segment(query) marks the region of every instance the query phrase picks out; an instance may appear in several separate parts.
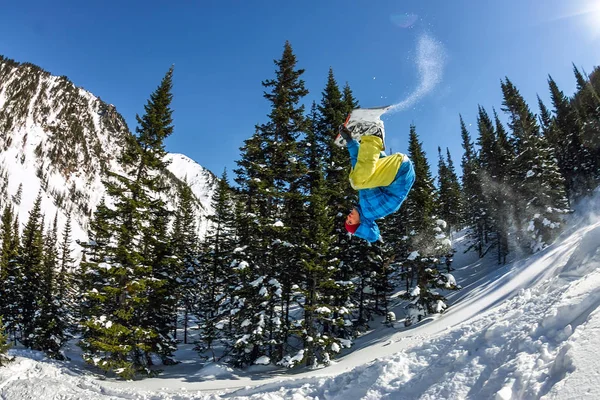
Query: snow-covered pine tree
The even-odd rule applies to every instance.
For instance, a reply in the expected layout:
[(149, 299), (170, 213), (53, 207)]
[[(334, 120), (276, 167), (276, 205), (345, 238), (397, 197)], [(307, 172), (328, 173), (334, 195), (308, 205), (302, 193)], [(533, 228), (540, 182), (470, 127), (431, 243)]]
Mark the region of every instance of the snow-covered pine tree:
[(496, 216), (495, 220), (496, 224), (497, 250), (497, 256), (498, 264), (506, 264), (506, 260), (509, 249), (509, 233), (511, 228), (514, 212), (514, 202), (511, 193), (512, 190), (509, 183), (510, 173), (509, 169), (513, 162), (514, 156), (514, 151), (505, 129), (499, 118), (495, 109), (493, 110), (496, 135), (495, 147), (493, 153), (496, 159), (495, 164), (497, 169), (495, 173), (497, 188), (492, 199), (490, 207)]
[(438, 186), (439, 190), (438, 207), (438, 214), (441, 219), (447, 222), (446, 232), (449, 234), (460, 227), (462, 218), (461, 212), (462, 206), (460, 185), (454, 169), (453, 163), (448, 148), (446, 159), (443, 157), (440, 146), (438, 148)]
[(18, 206), (20, 205), (22, 197), (23, 186), (21, 182), (16, 193), (12, 198), (12, 201)]
[[(332, 235), (334, 219), (328, 206), (328, 200), (331, 195), (324, 179), (324, 156), (323, 149), (328, 149), (325, 138), (320, 145), (318, 134), (320, 117), (316, 103), (313, 102), (309, 119), (311, 124), (302, 143), (303, 161), (308, 170), (301, 182), (302, 190), (306, 195), (306, 207), (299, 210), (298, 218), (306, 222), (298, 234), (302, 236), (300, 250), (302, 281), (296, 287), (293, 294), (304, 314), (297, 326), (292, 327), (292, 331), (303, 341), (302, 354), (287, 359), (287, 366), (292, 366), (303, 361), (310, 367), (329, 362), (333, 351), (339, 349), (339, 343), (332, 334), (332, 326), (343, 322), (343, 310), (336, 309), (333, 303), (340, 288), (333, 278), (337, 262), (330, 257), (330, 246), (334, 236)], [(341, 318), (338, 322), (334, 318), (334, 314)]]
[(23, 295), (19, 296), (21, 313), (22, 317), (21, 322), (22, 329), (21, 342), (28, 347), (33, 348), (36, 342), (36, 327), (38, 322), (39, 308), (42, 294), (44, 253), (43, 226), (43, 216), (41, 210), (41, 202), (42, 198), (40, 193), (37, 197), (33, 207), (29, 214), (29, 218), (23, 230), (21, 243), (17, 260), (18, 265), (22, 272), (23, 284), (19, 287), (22, 291)]
[(17, 249), (13, 247), (14, 242), (12, 237), (13, 233), (12, 226), (14, 217), (12, 205), (9, 203), (3, 210), (2, 217), (0, 221), (0, 305), (0, 315), (4, 315), (8, 313), (10, 300), (6, 292), (9, 287), (8, 274), (10, 261), (16, 257)]
[(355, 308), (353, 318), (355, 321), (355, 329), (359, 331), (366, 331), (369, 327), (369, 322), (373, 314), (384, 314), (385, 307), (378, 309), (380, 304), (379, 295), (384, 293), (377, 293), (374, 285), (378, 285), (381, 290), (386, 290), (384, 271), (383, 265), (384, 261), (382, 254), (381, 244), (376, 242), (365, 248), (364, 252), (360, 256), (361, 262), (355, 270), (352, 280), (355, 284), (355, 289), (351, 296), (351, 302), (346, 305), (352, 304)]
[[(151, 335), (149, 345), (160, 358), (163, 365), (171, 365), (175, 363), (172, 357), (177, 348), (174, 335), (177, 319), (177, 289), (179, 285), (176, 260), (173, 256), (173, 248), (169, 238), (168, 226), (171, 212), (166, 209), (163, 201), (161, 205), (154, 202), (155, 210), (150, 212), (151, 217), (149, 226), (145, 230), (143, 242), (146, 251), (143, 257), (150, 266), (152, 272), (148, 294), (146, 317), (145, 325), (156, 332), (156, 336)], [(147, 363), (151, 366), (153, 362), (150, 354), (146, 354)], [(164, 191), (156, 188), (156, 194)]]
[(200, 290), (197, 307), (200, 333), (196, 349), (201, 353), (211, 350), (215, 362), (214, 344), (229, 333), (227, 329), (227, 317), (226, 313), (230, 312), (229, 303), (229, 290), (231, 286), (231, 266), (236, 246), (234, 227), (234, 204), (226, 170), (224, 170), (212, 198), (212, 206), (214, 213), (209, 217), (210, 225), (204, 240), (200, 271), (203, 279), (199, 282)]
[(88, 235), (89, 241), (85, 243), (78, 240), (75, 242), (83, 248), (82, 257), (79, 267), (73, 275), (75, 293), (78, 300), (73, 311), (77, 330), (82, 332), (84, 340), (88, 332), (85, 328), (85, 320), (92, 317), (97, 310), (100, 310), (99, 303), (102, 298), (97, 296), (97, 287), (102, 286), (104, 281), (104, 276), (97, 271), (97, 264), (105, 261), (106, 257), (108, 257), (111, 235), (114, 228), (110, 222), (113, 217), (113, 212), (106, 205), (105, 198), (103, 197), (97, 207), (89, 223)]
[(549, 76), (548, 80), (554, 112), (555, 135), (546, 135), (550, 145), (554, 148), (560, 170), (565, 180), (566, 195), (573, 200), (590, 192), (595, 187), (596, 162), (592, 148), (584, 145), (582, 121), (576, 108), (571, 101), (558, 87), (553, 78)]
[(7, 354), (9, 349), (10, 349), (9, 338), (5, 331), (5, 326), (1, 314), (0, 317), (0, 367), (5, 365), (12, 360)]
[(238, 167), (235, 171), (236, 175), (235, 181), (239, 186), (235, 211), (235, 229), (238, 242), (232, 267), (233, 272), (229, 297), (230, 321), (228, 328), (230, 332), (229, 341), (226, 345), (227, 360), (236, 366), (248, 366), (261, 357), (266, 357), (261, 360), (270, 362), (270, 357), (264, 355), (266, 351), (261, 344), (262, 327), (254, 326), (253, 322), (256, 316), (262, 312), (259, 306), (262, 302), (257, 291), (250, 283), (266, 272), (266, 267), (268, 240), (263, 233), (263, 226), (259, 217), (260, 211), (266, 209), (266, 196), (262, 195), (266, 181), (266, 159), (261, 147), (262, 138), (256, 133), (245, 141), (241, 149), (241, 157), (237, 162)]
[(446, 221), (449, 225), (448, 231), (457, 230), (461, 228), (463, 224), (463, 214), (464, 205), (462, 189), (457, 175), (449, 149), (447, 147), (446, 152), (446, 161), (449, 184), (449, 188), (446, 202), (452, 210), (449, 213)]
[[(317, 107), (317, 112), (314, 116), (315, 120), (313, 129), (315, 137), (323, 162), (324, 171), (323, 173), (326, 180), (326, 187), (329, 192), (329, 207), (333, 216), (347, 214), (352, 200), (348, 195), (352, 191), (347, 178), (350, 168), (348, 151), (332, 144), (337, 134), (338, 127), (344, 122), (347, 115), (352, 109), (348, 106), (348, 102), (356, 103), (352, 98), (345, 99), (339, 88), (331, 67), (328, 73), (327, 82), (321, 96), (321, 100)], [(342, 226), (332, 226), (334, 230), (341, 239), (345, 239), (346, 233)], [(333, 250), (337, 249), (338, 253), (343, 252), (342, 247), (337, 243)], [(349, 97), (352, 93), (348, 88)], [(334, 255), (339, 258), (340, 254)]]
[(501, 161), (496, 153), (497, 141), (494, 124), (485, 109), (479, 105), (477, 118), (478, 132), (477, 143), (480, 149), (478, 156), (478, 178), (480, 186), (482, 199), (480, 211), (481, 216), (480, 219), (483, 225), (483, 235), (485, 246), (483, 254), (485, 254), (492, 248), (499, 248), (498, 242), (499, 238), (496, 234), (498, 221), (506, 216), (497, 214), (497, 210), (490, 206), (498, 203), (498, 197), (503, 196), (502, 189), (498, 177), (498, 165)]
[(563, 150), (558, 148), (563, 146), (562, 141), (565, 141), (565, 137), (557, 126), (556, 122), (551, 113), (539, 96), (537, 96), (539, 111), (538, 120), (542, 135), (544, 136), (550, 147), (551, 147), (561, 174), (565, 180), (565, 194), (568, 196), (572, 189), (567, 184), (567, 175), (563, 171), (563, 166), (564, 162), (562, 160), (564, 158)]
[(23, 280), (22, 269), (18, 261), (20, 242), (18, 226), (18, 218), (14, 213), (12, 205), (8, 204), (3, 211), (0, 229), (0, 238), (2, 241), (2, 246), (0, 256), (0, 272), (2, 288), (2, 293), (0, 293), (0, 313), (4, 318), (4, 325), (6, 333), (12, 342), (16, 344), (20, 326), (22, 320), (21, 310), (23, 291)]
[(299, 197), (299, 180), (303, 173), (297, 139), (306, 128), (306, 120), (301, 100), (308, 92), (301, 77), (305, 70), (296, 69), (297, 61), (290, 44), (286, 42), (281, 59), (275, 60), (276, 70), (274, 79), (264, 80), (263, 85), (267, 90), (263, 95), (271, 104), (269, 122), (257, 126), (256, 134), (246, 141), (242, 151), (242, 159), (238, 162), (237, 179), (248, 205), (246, 212), (255, 216), (255, 220), (241, 237), (252, 241), (240, 243), (242, 248), (249, 246), (253, 247), (248, 253), (250, 266), (248, 278), (253, 280), (242, 283), (238, 297), (239, 301), (247, 302), (243, 310), (248, 313), (240, 317), (245, 326), (235, 334), (235, 346), (243, 351), (232, 354), (238, 364), (252, 363), (258, 359), (265, 361), (267, 357), (275, 362), (281, 360), (287, 350), (287, 342), (290, 331), (287, 318), (291, 300), (290, 295), (294, 280), (298, 279), (296, 267), (300, 261), (297, 256), (295, 232), (302, 223), (294, 217)]
[[(169, 360), (173, 347), (173, 332), (175, 293), (170, 293), (164, 301), (164, 307), (151, 308), (165, 292), (171, 283), (166, 275), (172, 259), (170, 249), (166, 248), (166, 230), (168, 214), (165, 205), (158, 192), (163, 188), (162, 173), (166, 167), (164, 141), (172, 132), (171, 92), (173, 68), (170, 68), (158, 87), (151, 95), (142, 117), (137, 116), (138, 125), (135, 136), (128, 136), (123, 152), (119, 157), (127, 177), (109, 171), (109, 178), (105, 183), (108, 195), (114, 200), (114, 209), (101, 205), (96, 212), (90, 244), (96, 256), (84, 265), (85, 271), (95, 277), (85, 285), (89, 288), (85, 294), (85, 327), (81, 344), (86, 362), (129, 379), (139, 373), (150, 373), (148, 366), (152, 364), (151, 354), (159, 354), (164, 362)], [(171, 326), (162, 326), (164, 321), (172, 321)]]
[(406, 292), (404, 297), (413, 301), (407, 313), (406, 323), (410, 324), (421, 320), (426, 314), (443, 312), (446, 307), (444, 296), (435, 289), (441, 288), (453, 290), (457, 288), (453, 277), (449, 274), (442, 274), (438, 269), (441, 257), (446, 256), (450, 251), (450, 241), (443, 232), (446, 223), (435, 216), (436, 204), (436, 192), (428, 163), (417, 134), (415, 126), (411, 124), (409, 140), (409, 156), (413, 162), (417, 178), (406, 200), (406, 218), (405, 223), (407, 227), (410, 253), (405, 260), (400, 260), (410, 269), (415, 272), (416, 284), (411, 290)]
[(567, 210), (567, 202), (564, 189), (564, 180), (559, 170), (552, 151), (545, 137), (541, 135), (536, 119), (523, 98), (510, 80), (506, 78), (502, 83), (502, 89), (504, 96), (503, 109), (509, 116), (509, 126), (512, 130), (515, 153), (515, 158), (510, 168), (511, 174), (511, 185), (515, 194), (516, 200), (517, 240), (522, 243), (526, 243), (533, 252), (538, 251), (551, 243), (560, 230), (563, 215)]
[(64, 316), (67, 327), (67, 334), (71, 336), (77, 330), (76, 321), (76, 317), (79, 305), (75, 284), (75, 279), (73, 269), (75, 261), (72, 255), (72, 250), (71, 246), (72, 242), (72, 220), (71, 213), (68, 213), (67, 220), (62, 232), (62, 239), (60, 242), (58, 252), (59, 262), (57, 280), (56, 284), (57, 288), (57, 298), (61, 299), (65, 312)]
[(583, 75), (575, 65), (573, 65), (574, 73), (576, 78), (578, 91), (574, 99), (574, 103), (578, 111), (582, 133), (581, 139), (583, 146), (589, 149), (595, 161), (595, 181), (596, 185), (600, 183), (600, 95), (587, 77)]
[[(438, 187), (437, 208), (436, 212), (440, 219), (446, 222), (446, 226), (443, 230), (446, 235), (451, 238), (453, 231), (457, 231), (460, 226), (463, 215), (462, 211), (462, 193), (450, 154), (449, 149), (446, 149), (447, 156), (445, 160), (440, 148), (438, 145)], [(447, 268), (447, 272), (450, 273), (455, 251), (452, 249), (444, 256), (443, 260)]]
[[(333, 317), (337, 319), (341, 318), (345, 320), (354, 319), (364, 325), (364, 313), (359, 311), (359, 305), (352, 302), (351, 298), (360, 299), (362, 295), (354, 278), (364, 277), (369, 275), (368, 271), (372, 270), (366, 256), (371, 249), (369, 244), (361, 239), (351, 237), (344, 228), (344, 219), (358, 199), (357, 192), (351, 188), (348, 178), (351, 166), (347, 149), (336, 146), (333, 141), (337, 134), (339, 126), (344, 122), (346, 117), (358, 104), (349, 85), (346, 82), (341, 94), (332, 69), (330, 69), (321, 100), (317, 108), (319, 113), (315, 128), (317, 139), (322, 145), (325, 150), (323, 154), (325, 186), (328, 191), (328, 209), (331, 217), (337, 222), (332, 225), (334, 240), (330, 245), (329, 258), (337, 262), (334, 278), (337, 288), (333, 305), (336, 310), (356, 313), (353, 318), (334, 312)], [(332, 326), (330, 334), (340, 337), (348, 338), (354, 335), (354, 330), (358, 328), (347, 324)]]
[[(381, 274), (377, 277), (378, 285), (382, 285), (383, 291), (392, 287), (405, 286), (408, 292), (413, 282), (414, 274), (411, 266), (407, 265), (404, 261), (410, 253), (410, 240), (408, 227), (407, 223), (408, 217), (407, 203), (405, 202), (398, 212), (390, 215), (378, 222), (382, 235), (386, 238), (381, 246), (382, 255), (384, 262), (382, 266)], [(386, 282), (381, 282), (386, 274)], [(386, 308), (387, 304), (383, 306)]]
[(437, 203), (438, 207), (437, 214), (442, 218), (448, 214), (448, 206), (446, 200), (446, 194), (448, 191), (449, 184), (448, 171), (445, 159), (442, 155), (441, 148), (442, 147), (438, 146), (438, 199)]
[(10, 201), (8, 192), (9, 176), (9, 170), (3, 165), (0, 169), (0, 210), (4, 210), (6, 206)]
[(469, 228), (469, 233), (470, 249), (476, 249), (480, 258), (484, 253), (484, 241), (485, 225), (484, 202), (479, 175), (479, 163), (477, 154), (463, 118), (460, 115), (462, 146), (464, 150), (461, 164), (463, 173), (462, 178), (462, 183), (465, 205), (464, 210), (465, 214), (464, 219), (465, 223)]
[(600, 66), (594, 66), (591, 73), (589, 75), (589, 79), (590, 83), (597, 93), (600, 93)]
[[(125, 377), (133, 377), (136, 371), (130, 357), (134, 349), (132, 343), (132, 331), (125, 326), (130, 318), (131, 310), (119, 308), (119, 303), (126, 299), (126, 293), (118, 285), (125, 279), (124, 271), (110, 265), (115, 257), (116, 247), (111, 235), (117, 230), (117, 226), (112, 223), (115, 217), (115, 212), (107, 207), (103, 198), (97, 207), (91, 220), (88, 232), (89, 241), (86, 243), (78, 242), (84, 249), (77, 281), (79, 292), (82, 298), (78, 316), (82, 337), (79, 344), (83, 351), (83, 359), (90, 364), (94, 365), (107, 372), (112, 370)], [(119, 315), (119, 319), (108, 317), (114, 314)]]
[(346, 115), (352, 111), (354, 109), (359, 108), (359, 103), (357, 99), (356, 99), (350, 86), (348, 82), (346, 82), (342, 90), (342, 99), (345, 106), (346, 112), (347, 110)]
[[(345, 93), (341, 91), (335, 77), (332, 67), (328, 72), (326, 84), (321, 94), (321, 99), (313, 116), (314, 122), (312, 129), (319, 147), (322, 151), (321, 158), (323, 165), (324, 189), (327, 200), (329, 216), (339, 222), (329, 225), (334, 238), (328, 250), (330, 260), (335, 260), (337, 269), (334, 281), (350, 282), (350, 254), (353, 246), (343, 225), (343, 219), (349, 211), (355, 197), (347, 179), (351, 167), (347, 150), (334, 145), (333, 141), (338, 133), (338, 127), (344, 122), (347, 115), (357, 104), (350, 88), (346, 84)], [(343, 307), (349, 298), (351, 286), (345, 285), (340, 292), (335, 295), (334, 306)], [(337, 329), (326, 327), (330, 334)]]
[(66, 309), (64, 299), (60, 297), (58, 292), (56, 271), (58, 270), (58, 250), (57, 246), (58, 238), (58, 224), (57, 222), (58, 214), (56, 214), (52, 225), (48, 228), (44, 238), (44, 257), (41, 277), (38, 315), (36, 321), (35, 331), (32, 346), (34, 349), (44, 351), (50, 358), (61, 359), (65, 359), (61, 352), (62, 347), (68, 338), (67, 332), (68, 324)]
[[(198, 302), (199, 294), (200, 271), (198, 261), (199, 252), (198, 245), (198, 237), (196, 231), (197, 224), (194, 210), (193, 195), (192, 190), (186, 182), (178, 187), (178, 205), (176, 211), (170, 238), (176, 263), (175, 264), (175, 270), (171, 273), (179, 280), (176, 289), (178, 308), (183, 311), (183, 343), (188, 344), (188, 332), (190, 325), (190, 319)], [(175, 339), (177, 333), (175, 329), (173, 333)]]

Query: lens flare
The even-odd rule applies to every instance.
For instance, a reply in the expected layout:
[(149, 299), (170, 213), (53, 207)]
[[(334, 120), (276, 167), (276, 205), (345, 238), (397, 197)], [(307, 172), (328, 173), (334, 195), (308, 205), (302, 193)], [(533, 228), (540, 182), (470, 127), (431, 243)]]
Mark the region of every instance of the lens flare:
[(396, 25), (402, 28), (410, 28), (415, 24), (418, 19), (418, 15), (410, 13), (406, 13), (402, 14), (391, 15), (390, 20)]

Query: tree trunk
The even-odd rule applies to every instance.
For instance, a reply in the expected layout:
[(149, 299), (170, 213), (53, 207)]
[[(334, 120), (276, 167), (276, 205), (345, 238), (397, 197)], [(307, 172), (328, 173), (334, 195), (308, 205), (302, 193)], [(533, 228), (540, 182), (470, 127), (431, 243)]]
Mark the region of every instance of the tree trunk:
[(187, 344), (188, 342), (188, 325), (189, 311), (189, 307), (186, 300), (184, 316), (184, 344)]

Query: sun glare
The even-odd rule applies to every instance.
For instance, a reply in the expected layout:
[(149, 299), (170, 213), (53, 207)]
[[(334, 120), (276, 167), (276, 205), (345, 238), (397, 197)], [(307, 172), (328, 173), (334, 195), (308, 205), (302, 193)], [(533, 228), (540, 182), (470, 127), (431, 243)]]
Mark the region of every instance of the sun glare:
[(573, 2), (577, 4), (581, 4), (579, 9), (575, 10), (576, 14), (579, 18), (576, 19), (580, 20), (587, 30), (592, 34), (594, 39), (600, 37), (600, 0), (586, 0), (581, 2)]
[(600, 38), (600, 0), (570, 0), (565, 2), (563, 12), (551, 20), (569, 20), (573, 23), (577, 24), (581, 29), (586, 31), (594, 39)]

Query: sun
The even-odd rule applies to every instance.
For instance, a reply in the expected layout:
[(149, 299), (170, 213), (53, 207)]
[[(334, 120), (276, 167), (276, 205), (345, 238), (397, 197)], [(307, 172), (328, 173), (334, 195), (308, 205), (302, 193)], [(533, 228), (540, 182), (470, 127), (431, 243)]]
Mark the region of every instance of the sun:
[(600, 38), (600, 0), (564, 0), (559, 15), (550, 19), (550, 21), (568, 20), (579, 27), (590, 35), (594, 39)]
[(578, 0), (571, 3), (576, 7), (568, 17), (573, 17), (577, 22), (582, 24), (583, 27), (592, 34), (594, 39), (600, 37), (600, 0)]

